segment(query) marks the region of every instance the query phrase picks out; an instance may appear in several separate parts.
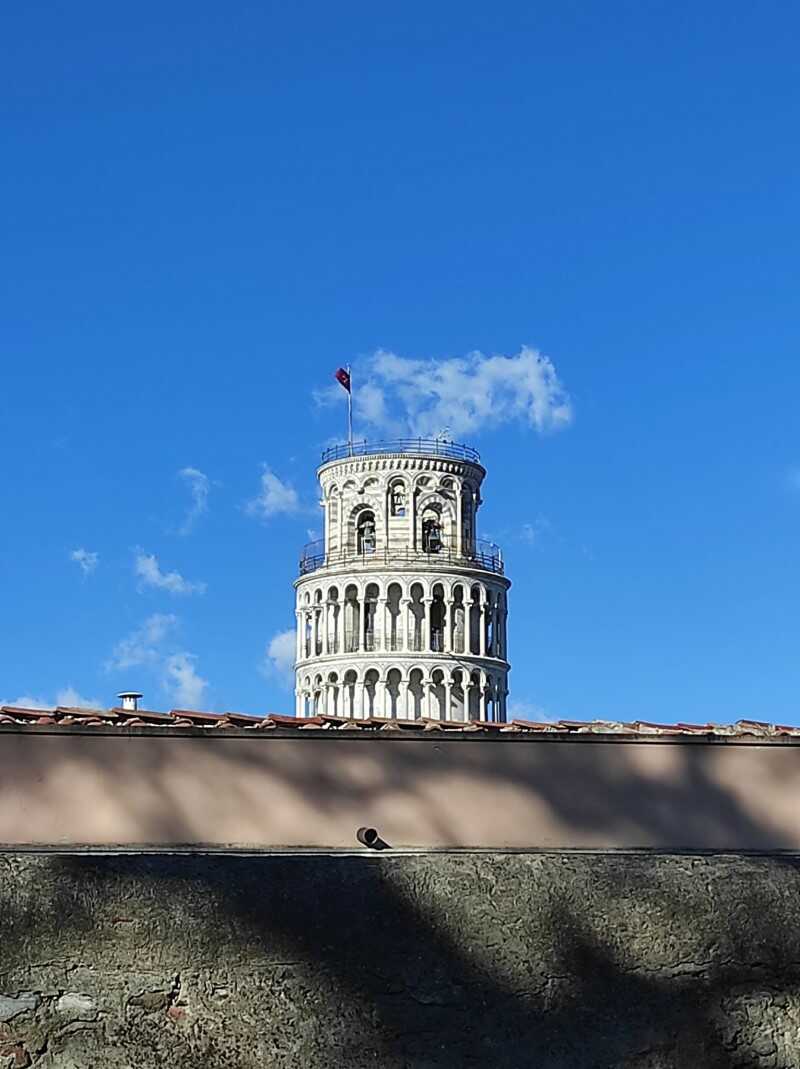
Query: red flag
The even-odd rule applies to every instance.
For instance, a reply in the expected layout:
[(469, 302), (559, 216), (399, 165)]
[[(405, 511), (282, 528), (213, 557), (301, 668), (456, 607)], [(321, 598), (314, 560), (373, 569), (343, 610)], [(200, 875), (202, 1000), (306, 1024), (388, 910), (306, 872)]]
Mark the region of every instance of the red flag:
[(349, 371), (341, 367), (335, 372), (335, 378), (349, 394), (351, 390), (351, 379)]

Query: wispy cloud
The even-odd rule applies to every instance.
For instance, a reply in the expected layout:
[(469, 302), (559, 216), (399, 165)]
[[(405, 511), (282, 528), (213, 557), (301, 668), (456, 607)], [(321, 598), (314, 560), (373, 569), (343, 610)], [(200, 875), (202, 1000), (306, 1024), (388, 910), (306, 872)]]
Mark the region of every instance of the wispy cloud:
[[(573, 421), (573, 406), (550, 358), (530, 347), (524, 346), (514, 355), (470, 353), (466, 356), (436, 359), (411, 359), (381, 349), (373, 354), (354, 378), (354, 404), (358, 421), (379, 431), (395, 434), (464, 436), (512, 422), (520, 422), (543, 434), (565, 429)], [(315, 401), (323, 405), (343, 400), (333, 390), (315, 391)]]
[(552, 531), (552, 522), (545, 516), (540, 515), (530, 522), (523, 523), (519, 532), (519, 536), (522, 541), (533, 547), (539, 547), (543, 538)]
[(262, 669), (266, 675), (278, 678), (284, 685), (289, 686), (293, 683), (296, 648), (296, 632), (292, 628), (277, 633), (271, 638), (266, 647)]
[(97, 709), (105, 708), (107, 704), (98, 698), (87, 698), (82, 695), (72, 686), (68, 686), (57, 691), (54, 701), (48, 701), (40, 697), (34, 697), (30, 695), (22, 695), (13, 700), (0, 699), (0, 706), (5, 705), (16, 706), (22, 708), (48, 710), (59, 706), (68, 708)]
[(246, 503), (245, 508), (246, 514), (263, 519), (267, 519), (275, 515), (283, 513), (296, 513), (301, 509), (298, 493), (288, 482), (284, 482), (265, 464), (263, 468), (260, 480), (260, 490), (257, 496)]
[(540, 706), (524, 699), (513, 699), (509, 701), (507, 713), (507, 719), (510, 721), (515, 719), (526, 720), (542, 723), (547, 723), (556, 722), (559, 718), (554, 716)]
[(87, 576), (95, 570), (99, 561), (99, 553), (89, 551), (84, 548), (77, 548), (69, 554), (69, 559), (78, 564), (84, 576)]
[(208, 687), (208, 681), (200, 676), (195, 669), (196, 656), (181, 651), (166, 658), (163, 668), (163, 680), (165, 688), (179, 708), (192, 709), (201, 709), (205, 693)]
[(175, 649), (173, 638), (178, 624), (176, 615), (156, 613), (151, 615), (137, 628), (115, 645), (110, 659), (106, 664), (106, 669), (120, 671), (138, 667), (145, 668), (158, 679), (163, 690), (179, 708), (201, 708), (208, 686), (208, 681), (198, 674), (196, 667), (197, 657), (192, 653)]
[(192, 502), (178, 531), (182, 535), (189, 535), (200, 517), (207, 511), (210, 483), (208, 476), (198, 469), (193, 467), (185, 467), (178, 472), (178, 476), (187, 483), (191, 496)]
[(207, 588), (207, 583), (188, 581), (178, 571), (162, 572), (156, 554), (148, 554), (141, 550), (135, 550), (135, 556), (134, 567), (135, 573), (140, 579), (140, 587), (147, 587), (164, 590), (175, 595), (204, 594)]
[(141, 626), (117, 643), (106, 666), (107, 670), (121, 670), (144, 665), (156, 664), (162, 657), (161, 647), (164, 641), (174, 630), (179, 619), (173, 614), (156, 613), (148, 617)]

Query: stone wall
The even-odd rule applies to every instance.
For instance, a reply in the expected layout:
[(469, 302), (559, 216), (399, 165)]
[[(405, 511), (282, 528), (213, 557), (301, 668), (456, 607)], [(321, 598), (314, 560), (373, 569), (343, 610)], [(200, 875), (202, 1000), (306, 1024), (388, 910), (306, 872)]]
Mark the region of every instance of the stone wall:
[(460, 853), (329, 855), (52, 855), (0, 853), (0, 1067), (33, 1065), (58, 1069), (214, 1069), (218, 1067), (293, 1069), (426, 1069), (465, 1066), (553, 1069), (608, 1067), (631, 1069), (794, 1069), (800, 1062), (800, 863), (795, 857), (613, 853)]

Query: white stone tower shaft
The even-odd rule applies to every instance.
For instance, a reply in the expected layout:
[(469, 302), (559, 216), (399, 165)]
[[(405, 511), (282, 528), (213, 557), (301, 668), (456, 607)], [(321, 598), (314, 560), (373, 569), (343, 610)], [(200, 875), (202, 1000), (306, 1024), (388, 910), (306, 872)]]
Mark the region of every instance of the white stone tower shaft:
[(500, 548), (476, 538), (476, 519), (485, 472), (474, 449), (438, 440), (415, 439), (339, 446), (325, 452), (318, 472), (324, 513), (324, 539), (305, 547), (296, 583), (297, 646), (296, 655), (296, 713), (301, 717), (323, 714), (358, 718), (383, 717), (505, 721), (507, 702), (507, 588)]

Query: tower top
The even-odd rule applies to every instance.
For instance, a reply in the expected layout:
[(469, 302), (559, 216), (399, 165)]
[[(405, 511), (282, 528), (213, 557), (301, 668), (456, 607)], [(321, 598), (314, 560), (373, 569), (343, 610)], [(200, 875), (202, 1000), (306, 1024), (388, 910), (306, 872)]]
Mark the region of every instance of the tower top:
[(370, 441), (366, 439), (334, 445), (323, 451), (321, 462), (323, 466), (330, 462), (358, 456), (406, 454), (450, 458), (480, 465), (480, 454), (476, 449), (470, 446), (453, 442), (442, 437), (430, 438), (417, 437)]
[(297, 594), (297, 715), (450, 719), (505, 721), (508, 669), (506, 631), (508, 581), (499, 547), (477, 538), (477, 518), (485, 472), (476, 449), (441, 436), (352, 441), (325, 449), (318, 471), (324, 520), (324, 537), (304, 549), (295, 586)]

